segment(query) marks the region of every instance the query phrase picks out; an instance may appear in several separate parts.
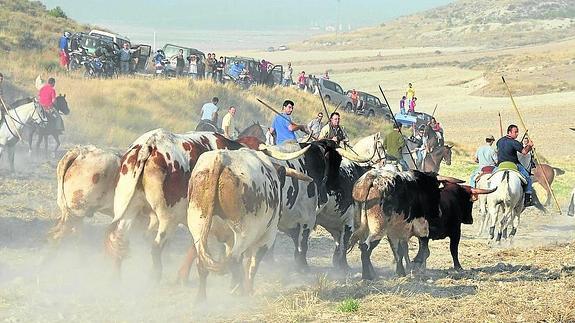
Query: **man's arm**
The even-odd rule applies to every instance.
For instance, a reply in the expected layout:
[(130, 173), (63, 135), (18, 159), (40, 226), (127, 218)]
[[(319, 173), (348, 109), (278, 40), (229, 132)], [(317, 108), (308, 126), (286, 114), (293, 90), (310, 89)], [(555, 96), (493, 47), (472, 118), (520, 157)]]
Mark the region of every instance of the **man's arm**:
[(528, 139), (528, 143), (525, 145), (521, 151), (521, 153), (525, 155), (529, 153), (532, 149), (533, 145), (533, 141), (532, 143), (531, 139)]

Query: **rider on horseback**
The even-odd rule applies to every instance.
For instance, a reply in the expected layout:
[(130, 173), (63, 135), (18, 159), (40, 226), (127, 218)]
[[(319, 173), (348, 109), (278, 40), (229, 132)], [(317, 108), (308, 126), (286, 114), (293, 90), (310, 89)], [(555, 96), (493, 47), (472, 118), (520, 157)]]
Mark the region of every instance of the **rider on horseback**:
[(57, 98), (55, 88), (55, 79), (51, 77), (47, 80), (49, 81), (41, 87), (38, 94), (38, 102), (44, 111), (47, 117), (48, 121), (48, 126), (52, 126), (54, 130), (64, 131), (63, 121), (58, 112), (54, 107), (54, 102), (55, 104)]
[(511, 162), (517, 165), (517, 169), (524, 177), (527, 181), (527, 186), (525, 192), (525, 206), (533, 206), (532, 195), (532, 180), (529, 173), (521, 163), (519, 162), (517, 153), (526, 154), (530, 152), (533, 146), (533, 142), (529, 139), (524, 147), (517, 139), (519, 132), (517, 125), (510, 124), (507, 129), (507, 135), (499, 139), (496, 144), (498, 152), (497, 151), (498, 166), (503, 162)]
[(492, 145), (495, 140), (493, 136), (491, 135), (485, 138), (486, 144), (478, 148), (474, 158), (474, 162), (479, 164), (477, 168), (472, 172), (470, 179), (470, 186), (475, 188), (476, 186), (477, 175), (484, 172), (484, 167), (491, 167), (492, 170), (497, 162), (497, 154), (494, 149)]
[(208, 123), (212, 125), (217, 129), (217, 124), (218, 112), (219, 108), (217, 105), (219, 101), (219, 97), (213, 97), (211, 101), (211, 102), (206, 103), (202, 106), (201, 111), (201, 118), (200, 123), (204, 122)]

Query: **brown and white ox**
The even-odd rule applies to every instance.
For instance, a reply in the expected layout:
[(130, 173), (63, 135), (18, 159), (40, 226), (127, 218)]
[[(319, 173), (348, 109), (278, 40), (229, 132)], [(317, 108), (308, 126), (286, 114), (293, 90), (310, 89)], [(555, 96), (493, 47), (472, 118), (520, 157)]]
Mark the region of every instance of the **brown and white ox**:
[[(204, 153), (199, 158), (190, 178), (189, 187), (188, 227), (194, 239), (198, 255), (198, 270), (200, 281), (198, 299), (203, 300), (206, 296), (207, 274), (211, 271), (220, 273), (231, 271), (233, 289), (239, 288), (241, 293), (251, 294), (253, 290), (253, 280), (262, 257), (273, 244), (278, 230), (278, 223), (282, 206), (282, 190), (286, 175), (310, 182), (313, 180), (301, 173), (271, 162), (270, 158), (261, 152), (247, 149), (234, 150), (218, 150)], [(208, 235), (213, 235), (226, 246), (225, 257), (217, 261), (208, 250)]]
[[(396, 271), (398, 275), (405, 275), (405, 270), (402, 259), (407, 256), (407, 250), (403, 250), (407, 242), (412, 236), (427, 237), (429, 233), (429, 220), (439, 217), (439, 205), (440, 195), (438, 178), (435, 174), (416, 171), (396, 172), (380, 169), (374, 169), (365, 173), (354, 185), (352, 195), (355, 201), (359, 203), (360, 212), (356, 214), (355, 225), (356, 229), (353, 233), (350, 240), (350, 248), (358, 241), (361, 254), (363, 279), (374, 279), (376, 274), (370, 259), (373, 250), (384, 236), (388, 237), (397, 262)], [(409, 264), (409, 258), (405, 261)]]
[(66, 234), (77, 232), (82, 220), (87, 217), (92, 217), (96, 211), (113, 217), (113, 208), (114, 190), (120, 165), (120, 156), (115, 153), (89, 145), (87, 146), (77, 146), (71, 149), (62, 157), (57, 166), (57, 203), (61, 213), (57, 223), (50, 233), (53, 240), (60, 241)]
[[(118, 270), (128, 250), (128, 245), (124, 238), (137, 214), (156, 214), (151, 217), (150, 227), (158, 229), (152, 245), (152, 256), (155, 278), (160, 279), (162, 271), (161, 254), (168, 237), (180, 223), (185, 224), (188, 201), (188, 184), (191, 173), (200, 155), (208, 151), (219, 149), (230, 149), (234, 150), (244, 147), (239, 141), (232, 141), (214, 132), (190, 132), (182, 134), (175, 134), (163, 129), (156, 129), (142, 135), (132, 144), (122, 158), (114, 199), (114, 218), (106, 238), (106, 250), (115, 259)], [(190, 265), (196, 255), (195, 248), (191, 247), (188, 251), (187, 260), (182, 267), (179, 275), (181, 279), (187, 278)], [(240, 139), (242, 143), (251, 148), (258, 148), (260, 143), (256, 138), (247, 137)]]

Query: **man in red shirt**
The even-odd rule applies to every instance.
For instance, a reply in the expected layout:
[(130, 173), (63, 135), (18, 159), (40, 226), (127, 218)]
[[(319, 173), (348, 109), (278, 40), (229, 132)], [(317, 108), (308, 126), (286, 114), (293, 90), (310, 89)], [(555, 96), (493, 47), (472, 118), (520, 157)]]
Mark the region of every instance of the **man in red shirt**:
[(56, 98), (56, 92), (54, 87), (55, 85), (55, 79), (53, 78), (49, 78), (47, 84), (43, 85), (40, 89), (39, 91), (38, 98), (40, 104), (45, 111), (50, 111), (53, 107), (53, 103), (55, 102)]

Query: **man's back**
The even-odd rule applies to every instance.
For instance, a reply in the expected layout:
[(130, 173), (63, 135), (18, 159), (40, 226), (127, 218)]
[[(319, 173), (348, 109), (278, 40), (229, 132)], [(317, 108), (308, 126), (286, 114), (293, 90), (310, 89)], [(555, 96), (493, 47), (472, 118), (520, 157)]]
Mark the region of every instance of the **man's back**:
[(384, 148), (386, 149), (387, 153), (388, 154), (399, 159), (400, 157), (401, 159), (401, 148), (403, 147), (404, 143), (402, 135), (397, 131), (393, 130), (392, 132), (388, 133), (384, 139), (383, 144)]
[(213, 118), (214, 113), (218, 111), (218, 107), (213, 103), (212, 102), (208, 102), (203, 105), (201, 111), (201, 120), (212, 120)]
[(517, 155), (517, 153), (522, 151), (523, 147), (518, 141), (506, 136), (501, 138), (497, 142), (497, 154), (498, 164), (505, 161), (509, 161), (518, 164), (519, 162)]
[(496, 153), (491, 145), (484, 145), (480, 147), (479, 147), (476, 153), (477, 160), (480, 167), (489, 166), (495, 166), (497, 162)]

